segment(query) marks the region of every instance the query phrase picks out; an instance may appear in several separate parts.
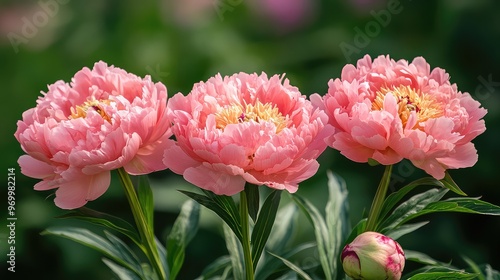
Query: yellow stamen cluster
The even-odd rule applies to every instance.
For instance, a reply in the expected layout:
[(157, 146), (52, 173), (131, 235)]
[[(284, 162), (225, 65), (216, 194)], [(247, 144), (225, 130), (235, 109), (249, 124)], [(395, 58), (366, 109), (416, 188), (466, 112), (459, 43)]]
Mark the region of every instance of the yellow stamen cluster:
[(104, 104), (109, 105), (111, 101), (107, 100), (97, 100), (93, 99), (95, 100), (90, 100), (85, 102), (81, 105), (77, 105), (77, 106), (71, 108), (71, 113), (70, 118), (74, 119), (77, 118), (82, 117), (82, 118), (86, 117), (87, 113), (88, 110), (91, 109), (95, 110), (102, 118), (110, 123), (111, 123), (111, 119), (106, 113), (101, 104)]
[(267, 121), (273, 122), (276, 127), (276, 133), (280, 132), (287, 127), (287, 118), (281, 114), (276, 106), (270, 103), (263, 104), (258, 100), (253, 104), (245, 104), (244, 106), (237, 104), (231, 105), (223, 109), (215, 114), (216, 122), (216, 127), (219, 129), (224, 129), (229, 124), (236, 124), (252, 120), (256, 122)]
[(443, 112), (442, 105), (429, 95), (413, 89), (408, 86), (401, 86), (396, 88), (383, 88), (376, 93), (376, 97), (372, 103), (372, 110), (382, 110), (385, 97), (385, 94), (392, 93), (398, 104), (398, 113), (401, 120), (402, 120), (403, 126), (405, 126), (412, 112), (415, 111), (417, 118), (417, 122), (413, 128), (421, 128), (420, 123), (432, 118), (436, 118), (442, 116)]

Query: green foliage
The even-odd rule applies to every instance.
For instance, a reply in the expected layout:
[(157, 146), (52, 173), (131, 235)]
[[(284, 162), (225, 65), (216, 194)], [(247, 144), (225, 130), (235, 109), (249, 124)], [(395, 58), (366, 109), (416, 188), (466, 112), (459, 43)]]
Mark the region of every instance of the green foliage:
[(318, 249), (320, 262), (326, 279), (337, 279), (340, 271), (339, 267), (338, 258), (344, 241), (347, 237), (348, 220), (347, 205), (347, 191), (344, 184), (329, 171), (328, 176), (329, 199), (326, 208), (325, 220), (317, 208), (309, 201), (297, 195), (291, 196), (295, 202), (301, 209), (313, 226)]
[(142, 264), (134, 254), (130, 248), (109, 232), (105, 232), (106, 238), (96, 234), (87, 229), (74, 227), (60, 227), (56, 228), (49, 228), (43, 231), (41, 235), (53, 235), (69, 239), (89, 247), (98, 251), (112, 260), (124, 269), (127, 269), (129, 272), (134, 274), (142, 279), (147, 279), (145, 275), (142, 274)]
[(254, 268), (255, 269), (261, 256), (261, 254), (267, 243), (272, 227), (273, 227), (279, 205), (282, 192), (277, 190), (273, 190), (268, 196), (259, 212), (257, 220), (253, 229), (251, 237), (252, 247), (252, 256)]
[(190, 200), (185, 202), (179, 215), (175, 222), (166, 242), (167, 258), (168, 267), (170, 267), (170, 280), (175, 280), (184, 262), (186, 245), (193, 239), (198, 229), (200, 211), (199, 204), (194, 201)]
[(238, 210), (234, 201), (231, 197), (225, 196), (219, 196), (212, 193), (208, 191), (204, 191), (205, 195), (203, 195), (192, 192), (180, 190), (180, 192), (186, 195), (192, 199), (216, 213), (229, 227), (235, 234), (237, 238), (241, 241), (242, 240), (241, 223), (239, 214)]

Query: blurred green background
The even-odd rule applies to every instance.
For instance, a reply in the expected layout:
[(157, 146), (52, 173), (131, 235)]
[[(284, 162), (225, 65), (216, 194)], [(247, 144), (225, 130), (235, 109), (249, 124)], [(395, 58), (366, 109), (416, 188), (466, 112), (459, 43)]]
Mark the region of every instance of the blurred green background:
[[(101, 1), (52, 0), (30, 1), (0, 1), (0, 83), (5, 101), (0, 102), (0, 118), (2, 133), (0, 141), (4, 188), (0, 191), (0, 267), (5, 279), (31, 278), (48, 279), (110, 279), (114, 277), (102, 262), (99, 254), (76, 243), (49, 236), (41, 236), (39, 232), (50, 226), (82, 223), (54, 218), (66, 212), (55, 207), (50, 192), (36, 192), (32, 188), (37, 181), (20, 174), (16, 159), (23, 153), (13, 135), (23, 111), (34, 106), (38, 95), (57, 80), (69, 81), (76, 71), (102, 60), (140, 76), (151, 75), (153, 80), (163, 82), (171, 95), (180, 92), (187, 94), (194, 83), (205, 80), (218, 73), (226, 75), (241, 71), (274, 74), (286, 73), (292, 85), (298, 86), (303, 94), (326, 93), (328, 79), (339, 77), (345, 63), (353, 63), (364, 55), (390, 54), (392, 58), (410, 60), (421, 55), (434, 67), (445, 68), (461, 91), (468, 92), (487, 108), (486, 132), (474, 140), (479, 154), (479, 162), (472, 168), (451, 171), (451, 175), (467, 194), (500, 205), (500, 189), (498, 185), (498, 168), (500, 129), (499, 123), (500, 59), (500, 2), (493, 0), (448, 0), (444, 1), (378, 0), (329, 1), (325, 0), (206, 0), (137, 1), (125, 0)], [(500, 217), (448, 213), (429, 216), (431, 223), (418, 231), (399, 240), (404, 248), (422, 251), (439, 260), (465, 267), (461, 256), (466, 255), (478, 263), (489, 263), (500, 270)], [(326, 198), (326, 170), (331, 169), (346, 180), (348, 188), (352, 222), (356, 222), (369, 207), (384, 168), (353, 163), (329, 148), (321, 157), (321, 169), (315, 177), (303, 183), (298, 192), (322, 208)], [(218, 221), (211, 213), (203, 211), (200, 231), (187, 249), (186, 263), (179, 279), (193, 279), (215, 258), (226, 253)], [(175, 189), (195, 189), (169, 170), (150, 175), (157, 205), (156, 218), (157, 235), (164, 238), (185, 199)], [(16, 274), (6, 274), (6, 253), (7, 168), (16, 168)], [(125, 197), (115, 179), (108, 192), (87, 206), (130, 219)], [(399, 181), (391, 187), (397, 188), (425, 174), (404, 162), (393, 169)], [(310, 225), (305, 224), (296, 236), (297, 242), (312, 238)]]

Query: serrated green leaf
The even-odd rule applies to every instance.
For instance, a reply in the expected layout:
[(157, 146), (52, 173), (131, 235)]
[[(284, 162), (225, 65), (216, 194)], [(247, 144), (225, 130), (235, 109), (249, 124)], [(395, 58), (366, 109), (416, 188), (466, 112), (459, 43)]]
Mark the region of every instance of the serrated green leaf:
[(407, 194), (416, 187), (421, 186), (433, 186), (444, 187), (444, 184), (432, 177), (426, 177), (424, 178), (418, 179), (414, 181), (403, 187), (399, 190), (390, 194), (384, 201), (383, 207), (380, 216), (381, 222), (398, 202)]
[(337, 260), (331, 260), (329, 252), (331, 249), (331, 244), (329, 239), (329, 235), (326, 223), (318, 210), (315, 206), (305, 199), (295, 194), (292, 198), (302, 211), (311, 223), (314, 229), (315, 237), (317, 244), (318, 251), (321, 265), (322, 265), (323, 271), (327, 280), (331, 280), (335, 278), (336, 272), (332, 270), (332, 263)]
[(295, 272), (302, 278), (306, 280), (312, 280), (312, 278), (305, 272), (297, 266), (291, 262), (286, 259), (272, 253), (268, 253), (271, 255), (279, 259), (288, 267)]
[(245, 271), (243, 257), (243, 251), (240, 243), (236, 237), (233, 231), (225, 224), (223, 224), (224, 234), (225, 239), (227, 248), (230, 256), (231, 261), (231, 265), (234, 279), (244, 279), (245, 275)]
[(147, 226), (149, 227), (151, 232), (153, 232), (153, 227), (154, 205), (153, 192), (152, 192), (147, 175), (133, 176), (137, 181), (137, 187), (138, 199), (140, 203), (145, 218)]
[(180, 190), (180, 192), (186, 195), (212, 211), (218, 215), (229, 227), (235, 234), (237, 238), (241, 241), (242, 239), (241, 224), (238, 210), (231, 197), (214, 195), (209, 192), (204, 193), (208, 195), (203, 195), (192, 192)]
[(459, 195), (463, 196), (467, 196), (467, 194), (461, 190), (451, 177), (451, 176), (446, 170), (444, 179), (440, 180), (444, 185), (445, 187)]
[(143, 280), (134, 273), (128, 269), (122, 266), (118, 265), (114, 262), (108, 259), (104, 258), (102, 260), (105, 265), (109, 267), (112, 272), (121, 280)]
[(245, 188), (244, 192), (245, 191), (247, 199), (248, 207), (248, 211), (249, 215), (255, 224), (259, 210), (260, 204), (259, 187), (255, 185), (251, 184), (246, 184)]
[(282, 250), (289, 244), (294, 233), (297, 225), (295, 221), (298, 213), (297, 211), (298, 209), (296, 205), (290, 202), (289, 204), (281, 208), (278, 212), (268, 240), (266, 245), (266, 249), (273, 252), (277, 252), (281, 255)]
[(406, 217), (400, 222), (403, 223), (420, 216), (427, 214), (439, 212), (455, 212), (475, 214), (489, 215), (500, 216), (500, 207), (487, 202), (482, 201), (476, 198), (452, 198), (447, 200), (442, 201), (438, 201), (428, 204), (425, 208)]
[(252, 248), (252, 257), (254, 269), (256, 268), (262, 252), (266, 245), (267, 241), (275, 220), (281, 197), (282, 191), (278, 190), (273, 190), (268, 196), (265, 201), (259, 214), (256, 222), (251, 236)]
[(135, 263), (129, 263), (125, 260), (135, 259), (128, 255), (128, 251), (114, 246), (113, 243), (87, 229), (72, 227), (53, 227), (45, 230), (40, 234), (45, 235), (53, 235), (69, 239), (93, 249), (103, 254), (118, 264), (126, 268), (140, 276), (141, 274), (137, 264)]
[(90, 209), (90, 208), (83, 207), (76, 210), (74, 210), (64, 215), (57, 217), (66, 219), (70, 218), (82, 220), (110, 229), (115, 230), (123, 234), (131, 239), (135, 243), (140, 247), (140, 238), (135, 228), (130, 224), (126, 221), (122, 219), (105, 213)]
[(410, 221), (407, 218), (419, 212), (432, 202), (438, 201), (447, 193), (448, 189), (443, 188), (439, 189), (434, 188), (422, 193), (413, 196), (406, 201), (400, 204), (386, 220), (378, 227), (380, 232), (387, 232), (396, 227), (401, 225), (405, 222)]
[(425, 222), (421, 222), (412, 224), (406, 224), (390, 229), (392, 230), (386, 231), (387, 232), (383, 231), (381, 233), (395, 240), (399, 239), (402, 236), (412, 232), (429, 223), (428, 221), (423, 221)]
[(460, 279), (462, 280), (477, 279), (477, 274), (473, 274), (465, 272), (459, 272), (455, 271), (457, 272), (427, 272), (418, 274), (411, 277), (407, 280), (455, 280)]
[(340, 260), (338, 257), (343, 247), (343, 243), (347, 237), (350, 226), (348, 214), (348, 194), (345, 182), (335, 175), (330, 170), (327, 173), (328, 178), (329, 198), (325, 210), (325, 217), (329, 235), (330, 247), (328, 259), (332, 260), (331, 269), (333, 273), (338, 272), (337, 278), (340, 275), (341, 271), (337, 268), (341, 266)]
[(166, 247), (167, 253), (167, 263), (170, 270), (170, 279), (174, 280), (182, 267), (185, 255), (185, 250), (188, 244), (197, 232), (198, 228), (200, 211), (198, 203), (192, 200), (187, 200), (183, 205), (179, 214), (179, 215), (174, 223), (171, 231), (167, 238)]

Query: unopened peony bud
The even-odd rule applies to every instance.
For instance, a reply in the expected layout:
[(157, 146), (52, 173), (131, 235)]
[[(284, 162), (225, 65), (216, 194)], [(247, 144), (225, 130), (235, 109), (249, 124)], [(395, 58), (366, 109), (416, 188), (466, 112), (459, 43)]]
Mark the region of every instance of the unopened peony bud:
[(405, 258), (404, 253), (400, 245), (392, 239), (377, 232), (364, 232), (358, 236), (349, 244), (344, 247), (341, 255), (341, 259), (345, 273), (353, 279), (365, 279), (376, 280), (378, 279), (399, 280), (405, 263)]

